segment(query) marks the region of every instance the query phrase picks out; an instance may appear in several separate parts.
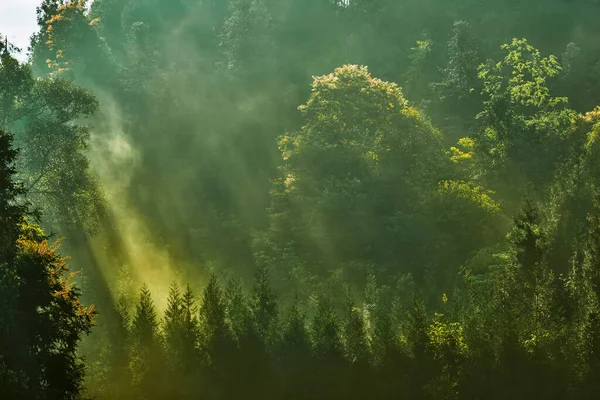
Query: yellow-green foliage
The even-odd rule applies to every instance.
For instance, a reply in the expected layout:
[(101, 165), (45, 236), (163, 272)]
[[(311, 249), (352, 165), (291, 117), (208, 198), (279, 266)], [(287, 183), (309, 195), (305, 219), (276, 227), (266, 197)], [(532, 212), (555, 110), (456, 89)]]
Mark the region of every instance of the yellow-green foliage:
[(491, 197), (495, 193), (471, 182), (449, 180), (445, 180), (440, 183), (439, 188), (442, 193), (446, 193), (460, 199), (465, 200), (485, 210), (491, 214), (496, 214), (500, 212), (500, 204)]
[(450, 150), (452, 154), (451, 158), (450, 158), (452, 162), (457, 163), (470, 160), (473, 158), (473, 152), (475, 144), (474, 140), (468, 137), (464, 137), (459, 140), (457, 144), (460, 147), (451, 146)]
[(279, 139), (279, 147), (284, 159), (288, 160), (307, 148), (334, 149), (353, 149), (362, 154), (365, 160), (376, 163), (381, 159), (382, 154), (393, 151), (401, 137), (408, 144), (408, 139), (419, 134), (423, 136), (422, 141), (427, 136), (440, 136), (439, 132), (434, 129), (418, 110), (410, 106), (402, 94), (402, 90), (395, 83), (385, 82), (370, 75), (366, 66), (344, 65), (329, 75), (314, 77), (311, 95), (307, 103), (299, 107), (308, 122), (297, 135), (286, 135)]
[(451, 353), (457, 356), (465, 354), (467, 352), (468, 348), (464, 340), (463, 329), (460, 323), (456, 322), (449, 323), (444, 321), (444, 314), (439, 313), (435, 313), (433, 322), (430, 326), (429, 334), (430, 338), (430, 343), (436, 351), (438, 357), (442, 357), (445, 354)]
[[(566, 107), (568, 101), (566, 97), (554, 96), (551, 89), (551, 80), (559, 75), (561, 67), (555, 56), (542, 57), (540, 51), (529, 44), (526, 39), (513, 39), (512, 43), (503, 45), (502, 49), (508, 53), (502, 61), (495, 63), (489, 62), (480, 66), (478, 76), (483, 82), (483, 94), (488, 98), (484, 102), (484, 110), (476, 116), (484, 125), (476, 142), (476, 146), (491, 155), (500, 158), (505, 158), (509, 152), (516, 152), (510, 148), (519, 143), (519, 154), (523, 154), (527, 151), (535, 152), (527, 159), (534, 160), (543, 152), (543, 146), (555, 147), (559, 144), (551, 144), (551, 140), (562, 140), (572, 132), (577, 120), (577, 113)], [(537, 139), (538, 150), (522, 148), (524, 135)]]
[(581, 119), (588, 125), (590, 125), (590, 132), (589, 130), (586, 146), (588, 150), (595, 146), (598, 141), (598, 137), (600, 133), (600, 106), (597, 106), (594, 110), (587, 113)]
[(554, 77), (560, 72), (561, 67), (556, 57), (552, 55), (548, 57), (542, 58), (539, 50), (530, 45), (526, 39), (513, 39), (512, 43), (503, 45), (501, 48), (509, 52), (504, 61), (498, 64), (499, 68), (506, 66), (512, 67), (511, 76), (508, 82), (508, 91), (513, 102), (540, 107), (546, 103), (552, 106), (567, 102), (567, 97), (551, 97), (549, 88), (547, 85), (547, 79)]
[(585, 145), (585, 153), (583, 157), (584, 163), (587, 169), (588, 178), (592, 178), (597, 175), (597, 172), (600, 168), (599, 161), (600, 147), (599, 149), (600, 141), (599, 139), (600, 135), (600, 106), (580, 117), (583, 124), (583, 128), (587, 135)]

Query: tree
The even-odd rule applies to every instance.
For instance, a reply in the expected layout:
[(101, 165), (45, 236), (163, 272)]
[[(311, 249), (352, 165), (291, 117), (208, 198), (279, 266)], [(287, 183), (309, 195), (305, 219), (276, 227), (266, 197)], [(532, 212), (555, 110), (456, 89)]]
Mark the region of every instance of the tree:
[(221, 39), (226, 68), (235, 72), (238, 77), (242, 78), (241, 82), (248, 84), (254, 82), (258, 78), (269, 74), (273, 67), (273, 45), (271, 37), (271, 18), (263, 0), (234, 0), (229, 2), (230, 15), (224, 24)]
[(102, 193), (96, 180), (90, 172), (88, 159), (85, 154), (91, 134), (87, 126), (75, 124), (75, 121), (89, 116), (97, 110), (98, 102), (92, 92), (59, 78), (34, 79), (31, 69), (27, 64), (21, 64), (11, 56), (8, 51), (4, 51), (0, 59), (0, 93), (0, 129), (14, 130), (15, 144), (21, 150), (17, 160), (18, 173), (17, 178), (27, 190), (26, 196), (44, 213), (44, 225), (67, 234), (76, 229), (83, 229), (90, 233), (95, 231), (104, 206)]
[(449, 57), (446, 68), (442, 70), (443, 78), (442, 82), (434, 85), (434, 88), (441, 98), (443, 100), (447, 99), (451, 101), (461, 100), (471, 95), (474, 90), (477, 86), (477, 69), (480, 62), (477, 42), (473, 35), (470, 24), (464, 21), (455, 21), (453, 27), (451, 38), (447, 44), (448, 56)]
[(265, 347), (273, 346), (277, 338), (278, 319), (279, 313), (277, 299), (270, 282), (269, 272), (265, 267), (257, 272), (255, 280), (253, 295), (252, 309), (254, 320), (257, 326), (258, 334), (265, 342)]
[(170, 369), (170, 386), (169, 395), (185, 398), (190, 397), (199, 377), (200, 365), (201, 360), (198, 351), (198, 335), (199, 329), (194, 297), (188, 284), (185, 292), (181, 295), (178, 284), (172, 283), (167, 301), (167, 306), (162, 323), (166, 354)]
[(77, 353), (77, 347), (82, 336), (89, 333), (93, 325), (96, 313), (92, 307), (86, 308), (79, 303), (80, 291), (71, 281), (75, 273), (69, 273), (65, 259), (58, 254), (58, 244), (51, 245), (41, 229), (28, 223), (25, 214), (27, 209), (19, 204), (18, 196), (23, 193), (22, 187), (13, 182), (16, 153), (11, 146), (11, 136), (0, 130), (0, 214), (2, 218), (0, 234), (3, 239), (0, 250), (0, 396), (4, 399), (39, 398), (57, 399), (76, 398), (81, 394), (84, 374), (84, 363)]
[(226, 323), (226, 311), (223, 297), (223, 293), (217, 280), (217, 276), (213, 274), (204, 290), (201, 306), (199, 311), (201, 332), (200, 340), (201, 346), (207, 357), (207, 366), (203, 372), (204, 376), (203, 380), (207, 383), (206, 394), (212, 398), (222, 399), (227, 398), (227, 394), (229, 390), (234, 390), (235, 387), (230, 386), (229, 373), (229, 363), (235, 350), (235, 346)]
[(141, 397), (148, 396), (160, 396), (162, 390), (164, 390), (163, 381), (164, 376), (161, 372), (164, 363), (162, 351), (162, 346), (159, 329), (159, 324), (157, 315), (150, 291), (147, 285), (143, 284), (140, 290), (139, 300), (137, 304), (131, 328), (133, 345), (130, 363), (132, 371), (134, 386)]
[(427, 316), (424, 303), (416, 294), (412, 300), (406, 316), (407, 320), (403, 334), (407, 343), (411, 364), (407, 375), (408, 389), (408, 397), (424, 397), (426, 393), (426, 386), (433, 380), (437, 373), (429, 337)]
[(298, 296), (294, 295), (294, 300), (286, 316), (283, 326), (283, 333), (280, 353), (283, 379), (284, 397), (292, 399), (302, 399), (310, 397), (312, 391), (306, 384), (307, 379), (311, 376), (312, 372), (311, 367), (311, 346), (309, 334), (306, 327), (306, 317), (304, 313), (300, 308)]
[(20, 225), (23, 222), (27, 207), (19, 203), (17, 199), (24, 194), (24, 189), (21, 184), (14, 182), (14, 176), (16, 172), (14, 165), (18, 152), (12, 148), (12, 135), (5, 132), (0, 129), (0, 235), (2, 245), (0, 247), (0, 263), (5, 263), (13, 260), (17, 249), (17, 240), (21, 234)]
[(347, 297), (346, 314), (343, 327), (343, 333), (344, 355), (349, 364), (348, 379), (348, 393), (351, 393), (353, 397), (362, 398), (372, 392), (373, 389), (368, 385), (371, 383), (370, 364), (370, 351), (367, 336), (366, 325), (361, 310), (354, 306), (354, 302), (349, 293)]
[[(427, 214), (428, 195), (435, 191), (437, 176), (445, 164), (441, 144), (441, 136), (422, 115), (405, 100), (400, 89), (395, 85), (372, 77), (365, 67), (347, 65), (336, 69), (331, 75), (314, 78), (313, 92), (306, 104), (300, 107), (305, 122), (301, 130), (281, 137), (279, 144), (284, 163), (280, 179), (276, 181), (273, 192), (272, 223), (274, 245), (295, 255), (306, 265), (314, 265), (313, 274), (348, 263), (371, 263), (386, 267), (393, 263), (397, 269), (399, 259), (407, 261), (419, 259), (418, 265), (424, 264), (420, 253), (426, 244), (419, 239), (430, 226), (419, 226)], [(281, 257), (289, 260), (292, 255), (286, 254)]]
[(474, 117), (480, 108), (480, 102), (479, 93), (481, 89), (478, 79), (477, 69), (481, 62), (478, 43), (473, 33), (471, 25), (464, 21), (454, 21), (452, 35), (447, 44), (447, 59), (445, 67), (440, 70), (442, 76), (440, 82), (435, 82), (431, 84), (433, 92), (438, 97), (437, 102), (440, 108), (434, 108), (432, 116), (440, 125), (452, 140), (458, 140), (465, 131), (469, 131), (474, 121)]
[(318, 297), (317, 308), (312, 322), (311, 329), (312, 335), (314, 368), (312, 386), (320, 388), (321, 395), (325, 398), (333, 398), (341, 394), (345, 393), (345, 361), (343, 357), (343, 350), (339, 323), (330, 298), (323, 294)]
[(520, 211), (513, 219), (513, 226), (507, 238), (511, 248), (515, 263), (520, 267), (527, 281), (531, 285), (535, 284), (536, 275), (539, 271), (540, 265), (543, 261), (542, 258), (544, 254), (544, 238), (538, 224), (538, 211), (530, 198), (525, 198), (523, 205)]
[(32, 45), (33, 50), (32, 57), (36, 73), (43, 76), (51, 75), (57, 75), (70, 80), (90, 85), (111, 85), (114, 75), (115, 66), (110, 53), (103, 38), (101, 38), (97, 29), (98, 19), (91, 19), (87, 10), (86, 0), (73, 0), (63, 4), (55, 2), (47, 3), (38, 11), (38, 23), (42, 30), (34, 37)]
[[(575, 121), (575, 112), (566, 108), (567, 98), (553, 95), (550, 88), (550, 80), (558, 75), (561, 68), (555, 56), (542, 57), (540, 51), (536, 49), (524, 39), (513, 39), (512, 43), (501, 46), (507, 54), (503, 60), (497, 63), (489, 61), (479, 67), (479, 78), (483, 81), (484, 109), (477, 115), (478, 127), (475, 142), (476, 148), (485, 158), (479, 169), (486, 172), (486, 163), (494, 162), (496, 166), (493, 171), (488, 170), (490, 178), (496, 174), (504, 178), (508, 173), (519, 178), (520, 183), (509, 188), (504, 188), (508, 193), (529, 183), (533, 184), (536, 191), (545, 188), (554, 176), (558, 164), (568, 152)], [(519, 199), (523, 193), (516, 193)]]

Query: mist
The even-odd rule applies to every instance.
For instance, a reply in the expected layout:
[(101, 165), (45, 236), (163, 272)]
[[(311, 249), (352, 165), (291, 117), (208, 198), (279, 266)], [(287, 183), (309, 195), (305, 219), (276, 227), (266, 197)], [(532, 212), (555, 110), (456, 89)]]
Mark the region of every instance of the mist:
[(225, 398), (528, 398), (596, 398), (598, 294), (598, 175), (596, 157), (600, 87), (600, 28), (596, 21), (600, 4), (557, 0), (515, 1), (265, 0), (43, 0), (37, 9), (38, 31), (33, 35), (27, 62), (15, 61), (16, 48), (2, 45), (0, 131), (14, 135), (16, 181), (25, 188), (11, 201), (31, 208), (26, 221), (35, 221), (52, 240), (63, 238), (60, 253), (67, 256), (84, 304), (95, 304), (96, 324), (78, 346), (87, 375), (81, 378), (80, 395), (98, 399)]

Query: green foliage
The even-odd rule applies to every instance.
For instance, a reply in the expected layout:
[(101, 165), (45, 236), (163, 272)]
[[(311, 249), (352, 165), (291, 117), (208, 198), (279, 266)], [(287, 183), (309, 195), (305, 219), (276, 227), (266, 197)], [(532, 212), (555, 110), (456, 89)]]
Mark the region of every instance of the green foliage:
[(537, 190), (542, 190), (550, 182), (558, 165), (568, 153), (569, 142), (576, 120), (576, 113), (566, 107), (568, 98), (552, 95), (550, 81), (558, 75), (561, 68), (555, 56), (542, 57), (540, 52), (524, 39), (513, 39), (512, 43), (501, 46), (507, 54), (501, 62), (488, 61), (479, 68), (479, 77), (483, 82), (484, 108), (477, 116), (479, 127), (475, 142), (478, 149), (485, 157), (479, 168), (485, 171), (486, 167), (484, 163), (493, 163), (499, 165), (493, 170), (487, 170), (492, 174), (516, 174), (521, 181), (532, 183)]
[[(459, 174), (444, 155), (441, 136), (421, 112), (407, 102), (398, 86), (372, 77), (365, 67), (346, 65), (328, 75), (314, 78), (312, 93), (306, 104), (300, 107), (305, 123), (301, 130), (280, 137), (279, 146), (284, 162), (279, 179), (274, 182), (271, 228), (268, 234), (270, 246), (281, 249), (279, 259), (269, 262), (279, 264), (291, 258), (311, 272), (331, 268), (338, 264), (373, 264), (391, 274), (399, 272), (399, 259), (404, 261), (403, 270), (423, 277), (423, 264), (436, 264), (427, 248), (433, 236), (442, 247), (453, 240), (445, 237), (446, 226), (432, 222), (432, 216), (442, 212), (441, 220), (448, 221), (449, 226), (461, 219), (460, 213), (477, 209), (492, 215), (499, 212), (499, 206), (490, 197), (487, 191), (470, 183), (459, 185), (445, 181), (441, 187), (447, 190), (438, 190), (439, 181), (450, 174)], [(467, 205), (452, 201), (452, 196), (467, 200)], [(465, 256), (461, 248), (456, 258)]]
[(83, 361), (77, 353), (77, 346), (84, 335), (89, 334), (97, 314), (93, 307), (86, 308), (80, 302), (81, 291), (72, 282), (75, 273), (70, 273), (64, 258), (58, 254), (59, 243), (51, 244), (40, 228), (29, 223), (25, 215), (27, 208), (19, 204), (17, 196), (24, 193), (21, 186), (14, 183), (13, 163), (17, 153), (11, 147), (11, 136), (0, 130), (0, 207), (2, 244), (0, 254), (0, 394), (3, 399), (40, 398), (40, 393), (47, 393), (51, 399), (76, 398), (82, 394), (85, 368)]
[(17, 178), (27, 190), (28, 199), (45, 214), (43, 220), (45, 226), (66, 233), (78, 227), (92, 233), (97, 230), (104, 205), (102, 192), (95, 178), (89, 170), (89, 162), (85, 154), (90, 134), (88, 126), (76, 125), (74, 121), (91, 115), (98, 107), (98, 102), (92, 92), (79, 87), (68, 81), (58, 78), (34, 79), (28, 65), (19, 63), (5, 52), (0, 61), (0, 76), (4, 75), (6, 79), (0, 79), (2, 90), (0, 128), (9, 129), (15, 133), (15, 144), (20, 150), (16, 165), (18, 170)]
[[(18, 155), (10, 146), (12, 136), (0, 132), (0, 309), (0, 363), (0, 397), (19, 397), (16, 391), (39, 385), (35, 398), (77, 398), (84, 368), (74, 350), (80, 336), (90, 328), (91, 311), (73, 306), (78, 295), (57, 271), (65, 270), (46, 248), (44, 232), (24, 218), (31, 203), (43, 226), (65, 236), (85, 274), (80, 279), (85, 295), (100, 301), (102, 328), (79, 349), (89, 362), (89, 394), (100, 399), (205, 398), (375, 398), (462, 399), (597, 398), (599, 289), (598, 154), (600, 71), (596, 42), (598, 6), (590, 2), (541, 1), (243, 0), (218, 1), (164, 0), (43, 0), (37, 12), (39, 30), (32, 38), (28, 65), (14, 60), (15, 47), (0, 43), (0, 129), (13, 132)], [(161, 253), (166, 261), (165, 270), (174, 269), (190, 283), (207, 282), (197, 307), (191, 290), (172, 286), (168, 299), (153, 300), (145, 286), (134, 308), (131, 290), (154, 271), (152, 256)], [(26, 299), (47, 300), (46, 290), (23, 290), (46, 270), (70, 300), (35, 309)], [(114, 279), (115, 266), (130, 264), (137, 274)], [(58, 336), (35, 334), (39, 321)], [(68, 336), (69, 346), (51, 344), (60, 335)], [(224, 287), (211, 272), (232, 277)], [(254, 288), (247, 292), (247, 282), (256, 271)], [(30, 345), (31, 337), (41, 338), (44, 346)]]
[(434, 90), (439, 93), (442, 100), (451, 101), (461, 100), (471, 95), (474, 91), (477, 85), (476, 78), (477, 67), (479, 66), (479, 51), (477, 43), (469, 23), (464, 21), (455, 21), (453, 27), (452, 36), (447, 45), (448, 57), (449, 57), (447, 67), (442, 70), (443, 76), (442, 82), (433, 85)]

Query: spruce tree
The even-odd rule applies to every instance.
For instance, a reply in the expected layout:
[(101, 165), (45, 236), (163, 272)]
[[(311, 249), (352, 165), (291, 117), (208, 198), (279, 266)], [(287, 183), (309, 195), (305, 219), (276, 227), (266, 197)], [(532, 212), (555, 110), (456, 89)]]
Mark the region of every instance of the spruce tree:
[(235, 343), (232, 338), (226, 322), (226, 310), (222, 291), (216, 275), (212, 274), (207, 285), (204, 290), (199, 313), (200, 329), (200, 345), (207, 358), (207, 363), (203, 372), (203, 382), (206, 382), (205, 396), (217, 399), (226, 399), (230, 390), (235, 389), (230, 380), (229, 367), (235, 351)]
[(165, 389), (162, 385), (164, 376), (162, 372), (164, 365), (164, 361), (162, 351), (162, 346), (159, 329), (159, 323), (153, 300), (147, 284), (143, 284), (140, 290), (140, 294), (132, 324), (131, 330), (133, 346), (130, 363), (132, 370), (134, 385), (140, 396), (161, 396), (161, 391)]
[(343, 326), (343, 333), (344, 355), (349, 364), (347, 376), (348, 385), (347, 390), (350, 396), (357, 398), (363, 398), (372, 394), (370, 367), (370, 352), (365, 324), (363, 314), (355, 305), (351, 296), (348, 292), (347, 296), (346, 313)]
[(311, 325), (314, 358), (313, 359), (313, 379), (312, 384), (314, 388), (318, 387), (323, 398), (334, 398), (344, 393), (345, 383), (346, 362), (343, 357), (343, 352), (339, 322), (331, 300), (327, 295), (321, 294), (318, 299), (317, 308)]
[(265, 346), (272, 346), (276, 339), (278, 324), (278, 318), (279, 314), (277, 298), (271, 286), (270, 281), (269, 273), (268, 269), (264, 268), (258, 271), (256, 275), (253, 295), (252, 310), (259, 336), (265, 340)]
[(293, 399), (304, 399), (309, 398), (315, 392), (305, 383), (310, 381), (311, 373), (313, 373), (311, 361), (311, 346), (309, 334), (306, 325), (306, 316), (300, 307), (298, 295), (296, 294), (284, 321), (283, 328), (282, 342), (280, 350), (282, 376), (284, 389), (283, 393), (283, 397)]

